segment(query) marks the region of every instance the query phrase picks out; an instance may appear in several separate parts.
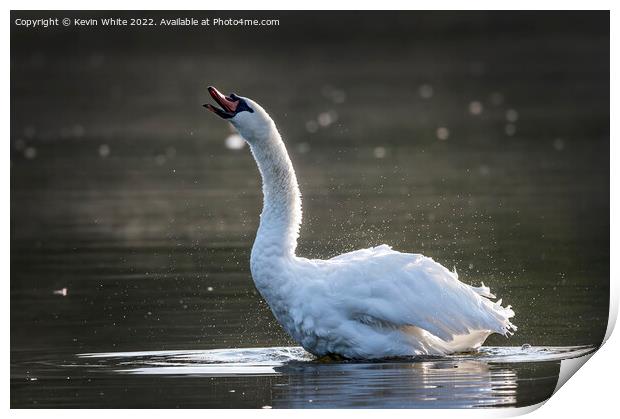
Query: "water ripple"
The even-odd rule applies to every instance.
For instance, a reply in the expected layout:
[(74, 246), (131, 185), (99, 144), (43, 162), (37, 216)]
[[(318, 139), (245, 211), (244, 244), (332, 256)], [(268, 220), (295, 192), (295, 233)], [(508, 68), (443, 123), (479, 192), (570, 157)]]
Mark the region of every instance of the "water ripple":
[[(82, 366), (107, 366), (118, 372), (134, 374), (210, 375), (247, 375), (280, 374), (283, 370), (276, 368), (286, 366), (290, 368), (303, 367), (325, 363), (299, 347), (272, 347), (270, 348), (253, 348), (197, 350), (147, 351), (91, 353), (77, 354), (78, 358), (85, 360), (97, 360), (94, 364), (87, 364)], [(425, 363), (452, 362), (459, 366), (469, 363), (495, 364), (500, 363), (534, 363), (556, 361), (583, 356), (595, 350), (593, 346), (577, 346), (555, 347), (530, 346), (528, 347), (482, 347), (479, 352), (451, 355), (446, 357), (426, 356), (406, 357), (387, 360), (357, 361), (332, 361), (328, 363), (350, 365), (404, 363)]]

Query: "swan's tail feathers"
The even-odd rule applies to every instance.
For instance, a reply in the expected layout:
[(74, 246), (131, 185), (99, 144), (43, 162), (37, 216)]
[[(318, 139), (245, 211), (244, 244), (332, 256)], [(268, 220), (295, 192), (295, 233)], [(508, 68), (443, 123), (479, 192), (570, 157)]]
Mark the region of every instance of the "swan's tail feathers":
[(501, 323), (501, 328), (498, 332), (507, 337), (512, 336), (517, 329), (517, 326), (512, 323), (509, 319), (515, 316), (515, 314), (511, 306), (512, 305), (502, 306), (502, 299), (500, 299), (494, 303), (488, 300), (488, 303), (492, 304), (492, 308), (496, 315), (499, 319)]
[(503, 331), (501, 334), (506, 337), (509, 337), (513, 335), (517, 330), (518, 329), (516, 325), (515, 325), (507, 319), (506, 319), (503, 326)]
[(496, 298), (496, 296), (490, 292), (490, 288), (486, 286), (485, 286), (483, 282), (481, 282), (481, 286), (479, 287), (475, 287), (471, 286), (472, 290), (478, 294), (484, 297), (489, 298)]
[(497, 300), (496, 302), (490, 301), (490, 299), (496, 299), (495, 295), (491, 293), (490, 288), (486, 286), (481, 282), (481, 287), (471, 287), (471, 289), (479, 295), (486, 298), (486, 304), (492, 311), (494, 316), (499, 322), (499, 327), (495, 331), (507, 337), (512, 336), (517, 329), (517, 326), (512, 323), (509, 319), (514, 317), (515, 313), (512, 309), (511, 305), (502, 306), (502, 299)]

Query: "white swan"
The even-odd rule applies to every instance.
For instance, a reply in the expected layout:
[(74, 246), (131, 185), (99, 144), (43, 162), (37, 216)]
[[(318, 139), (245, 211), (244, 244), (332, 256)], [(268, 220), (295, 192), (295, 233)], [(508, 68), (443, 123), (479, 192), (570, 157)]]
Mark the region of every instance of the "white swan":
[(294, 170), (279, 132), (269, 115), (255, 101), (232, 94), (226, 97), (210, 86), (209, 93), (221, 108), (208, 104), (203, 106), (232, 123), (250, 147), (262, 176), (264, 200), (260, 223), (251, 254), (251, 273), (257, 288), (284, 329), (308, 351), (318, 356), (337, 355), (347, 358), (361, 359), (430, 354), (440, 355), (478, 349), (491, 333), (510, 334), (517, 328), (509, 320), (514, 314), (511, 308), (489, 300), (494, 297), (486, 286), (475, 288), (459, 281), (457, 275), (431, 259), (422, 255), (396, 252), (386, 245), (351, 252), (326, 260), (306, 259), (295, 255), (301, 219), (301, 198)]

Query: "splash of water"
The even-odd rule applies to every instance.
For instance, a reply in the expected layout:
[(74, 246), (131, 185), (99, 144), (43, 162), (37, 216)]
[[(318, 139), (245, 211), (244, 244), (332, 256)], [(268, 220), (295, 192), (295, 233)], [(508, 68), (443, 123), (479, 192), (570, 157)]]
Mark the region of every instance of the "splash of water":
[[(227, 375), (264, 375), (279, 374), (278, 367), (298, 363), (309, 364), (322, 362), (300, 347), (272, 347), (270, 348), (250, 348), (203, 350), (150, 351), (91, 353), (77, 354), (80, 359), (95, 361), (94, 364), (86, 364), (85, 366), (109, 367), (118, 372), (131, 374), (180, 375), (206, 375), (210, 376)], [(592, 346), (553, 347), (531, 346), (522, 347), (484, 347), (474, 353), (452, 355), (447, 357), (412, 357), (389, 360), (376, 360), (371, 362), (419, 362), (443, 360), (464, 363), (474, 361), (488, 364), (499, 363), (530, 363), (556, 361), (583, 356), (595, 350)], [(364, 363), (369, 361), (344, 361), (348, 363)]]

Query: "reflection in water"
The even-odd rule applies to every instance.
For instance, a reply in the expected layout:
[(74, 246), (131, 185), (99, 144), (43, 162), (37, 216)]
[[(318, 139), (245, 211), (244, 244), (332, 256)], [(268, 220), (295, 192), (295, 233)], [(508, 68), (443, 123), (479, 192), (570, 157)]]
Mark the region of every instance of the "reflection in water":
[[(408, 407), (463, 407), (512, 405), (516, 404), (517, 373), (509, 367), (495, 367), (480, 361), (462, 361), (464, 362), (447, 361), (400, 363), (341, 364), (329, 365), (320, 364), (288, 365), (275, 369), (280, 373), (288, 375), (288, 383), (275, 387), (273, 403), (274, 407), (287, 407), (296, 408), (307, 407), (311, 404), (317, 407), (325, 406), (347, 408), (354, 407), (369, 408), (377, 406), (377, 400), (381, 400), (381, 407), (387, 408)], [(389, 387), (384, 384), (390, 383)]]
[(592, 351), (593, 347), (486, 347), (477, 353), (445, 357), (419, 357), (369, 362), (320, 362), (299, 347), (275, 347), (195, 351), (169, 351), (92, 353), (79, 355), (80, 360), (88, 362), (77, 366), (133, 375), (163, 375), (181, 377), (223, 378), (230, 377), (273, 376), (279, 378), (272, 386), (270, 406), (291, 408), (308, 407), (377, 407), (377, 400), (381, 400), (380, 407), (447, 407), (516, 406), (519, 387), (519, 365), (541, 364), (584, 355)]

